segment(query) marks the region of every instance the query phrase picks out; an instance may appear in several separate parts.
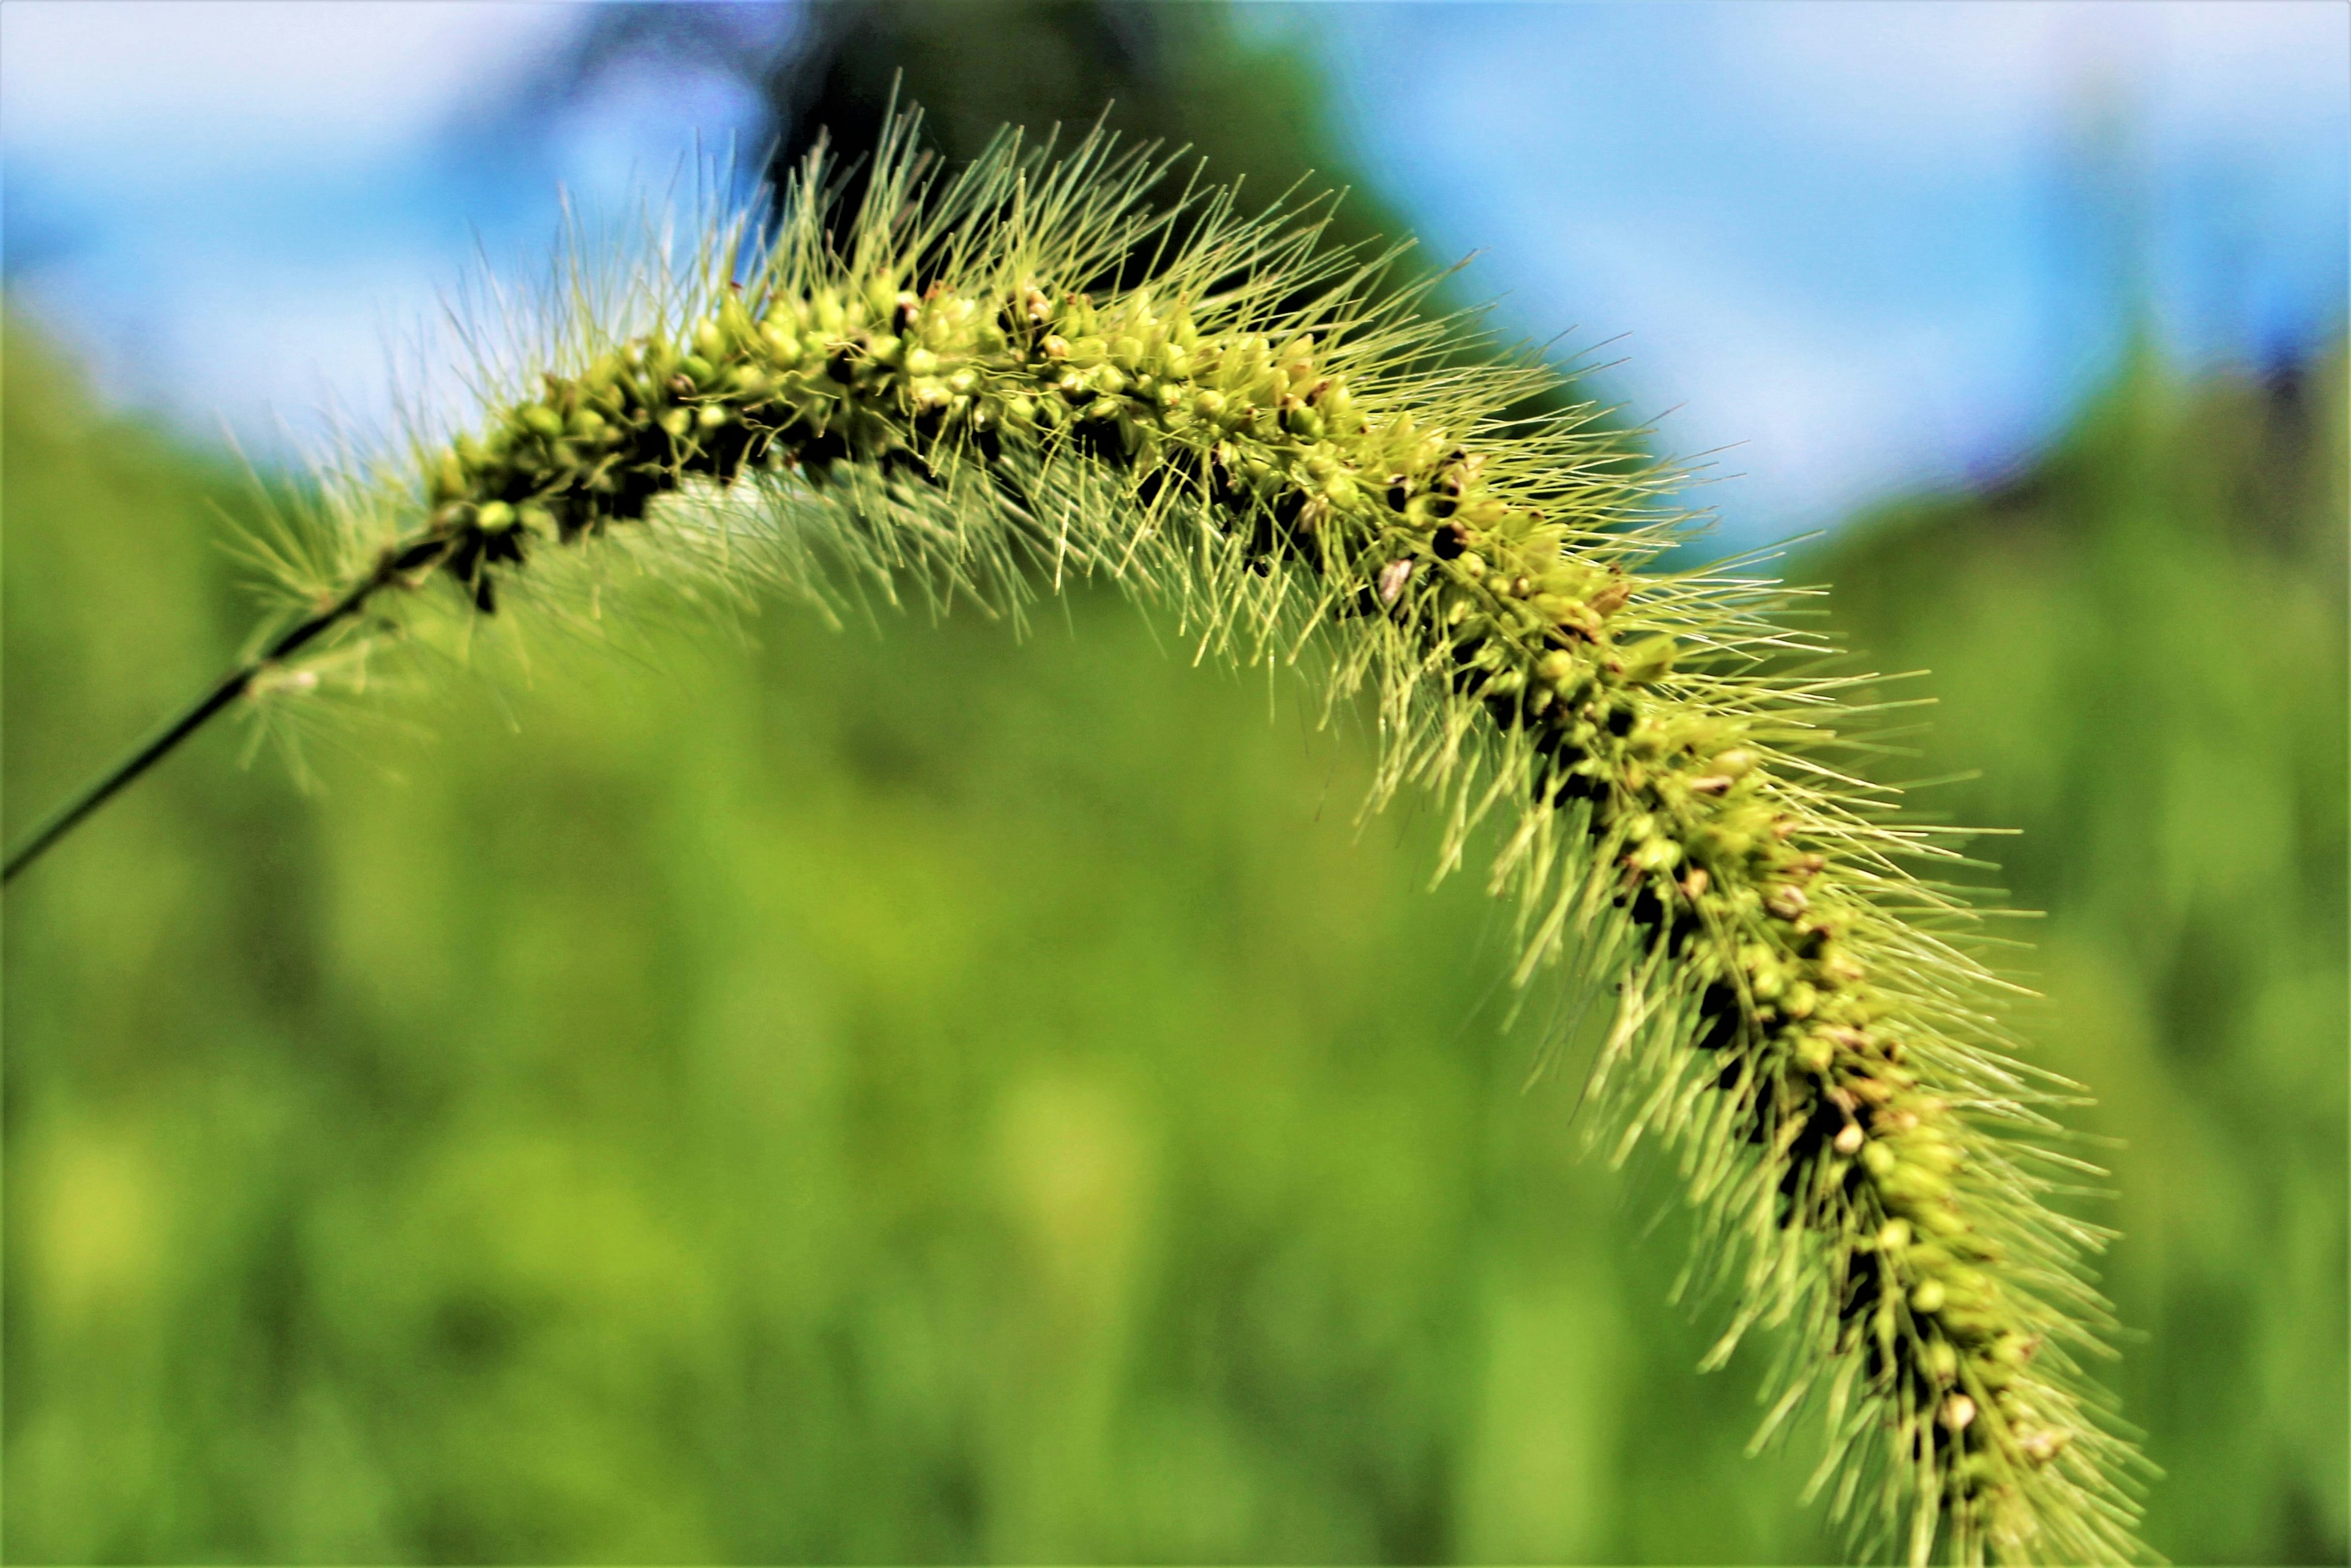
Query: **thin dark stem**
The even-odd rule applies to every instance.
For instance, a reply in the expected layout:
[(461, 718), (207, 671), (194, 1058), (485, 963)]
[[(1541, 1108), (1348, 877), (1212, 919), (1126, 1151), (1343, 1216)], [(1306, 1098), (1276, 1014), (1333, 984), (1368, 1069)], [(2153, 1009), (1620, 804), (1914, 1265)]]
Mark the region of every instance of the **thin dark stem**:
[(446, 550), (446, 538), (430, 538), (386, 553), (378, 566), (326, 608), (298, 622), (271, 641), (259, 655), (221, 678), (211, 689), (29, 832), (7, 852), (0, 884), (12, 879), (99, 807), (163, 758), (227, 706), (245, 694), (270, 666), (290, 656), (334, 626), (356, 614), (374, 592), (396, 580), (404, 570), (429, 565)]
[(256, 662), (235, 671), (103, 776), (93, 782), (8, 851), (0, 883), (12, 879), (98, 807), (152, 767), (246, 689), (262, 666)]

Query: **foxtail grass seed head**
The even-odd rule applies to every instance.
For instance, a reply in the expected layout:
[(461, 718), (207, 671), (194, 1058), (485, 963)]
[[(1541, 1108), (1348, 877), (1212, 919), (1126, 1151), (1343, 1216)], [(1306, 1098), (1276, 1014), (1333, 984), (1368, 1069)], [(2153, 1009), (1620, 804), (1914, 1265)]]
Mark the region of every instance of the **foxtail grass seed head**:
[(1480, 828), (1499, 844), (1490, 880), (1520, 914), (1520, 982), (1560, 958), (1619, 998), (1593, 1079), (1622, 1151), (1646, 1134), (1674, 1149), (1700, 1218), (1699, 1270), (1732, 1304), (1729, 1344), (1754, 1325), (1782, 1331), (1766, 1433), (1808, 1405), (1828, 1434), (1820, 1485), (1865, 1552), (2079, 1563), (2135, 1557), (2132, 1455), (2078, 1364), (2106, 1321), (2079, 1262), (2102, 1237), (2043, 1204), (2078, 1164), (2048, 1150), (2065, 1085), (2019, 1063), (1999, 1020), (2003, 987), (1981, 963), (1970, 897), (1935, 878), (1956, 841), (1897, 818), (1893, 796), (1846, 771), (1852, 678), (1822, 673), (1826, 646), (1787, 625), (1781, 591), (1736, 569), (1653, 570), (1689, 528), (1667, 499), (1671, 478), (1577, 416), (1526, 423), (1504, 412), (1556, 378), (1532, 359), (1466, 363), (1475, 319), (1417, 313), (1426, 289), (1387, 286), (1393, 256), (1335, 256), (1318, 247), (1314, 212), (1246, 215), (1228, 191), (1163, 187), (1168, 163), (1091, 136), (1057, 159), (1008, 135), (964, 172), (939, 173), (916, 155), (911, 120), (886, 139), (854, 222), (834, 224), (820, 162), (784, 193), (771, 230), (738, 214), (617, 293), (567, 273), (545, 361), (502, 380), (479, 423), (342, 484), (324, 514), (327, 567), (295, 577), (319, 603), (371, 601), (302, 651), (305, 669), (369, 668), (367, 650), (437, 615), (496, 619), (562, 556), (616, 552), (639, 570), (773, 585), (830, 603), (916, 594), (1008, 612), (1074, 572), (1107, 576), (1173, 608), (1204, 654), (1313, 664), (1334, 703), (1367, 706), (1383, 747), (1373, 805), (1411, 784), (1444, 801), (1448, 868)]

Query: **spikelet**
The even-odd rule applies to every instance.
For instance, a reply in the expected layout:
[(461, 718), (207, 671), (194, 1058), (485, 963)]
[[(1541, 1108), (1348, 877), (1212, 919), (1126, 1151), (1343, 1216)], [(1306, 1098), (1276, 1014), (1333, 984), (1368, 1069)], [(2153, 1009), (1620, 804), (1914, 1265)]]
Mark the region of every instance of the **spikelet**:
[(1732, 1307), (1719, 1357), (1750, 1327), (1781, 1331), (1763, 1437), (1808, 1406), (1826, 1428), (1820, 1489), (1863, 1552), (1964, 1562), (2136, 1559), (2133, 1454), (2079, 1364), (2107, 1320), (2080, 1263), (2102, 1234), (2044, 1206), (2085, 1167), (2050, 1148), (2069, 1086), (2016, 1061), (1970, 898), (1933, 875), (1959, 860), (1956, 840), (1899, 820), (1891, 793), (1848, 773), (1855, 682), (1823, 671), (1824, 645), (1786, 625), (1784, 593), (1739, 570), (1653, 570), (1687, 528), (1667, 502), (1669, 476), (1575, 419), (1511, 423), (1502, 412), (1554, 380), (1532, 360), (1463, 367), (1473, 320), (1416, 312), (1422, 290), (1386, 287), (1388, 263), (1319, 251), (1313, 211), (1246, 215), (1229, 190), (1163, 188), (1171, 165), (1096, 134), (1057, 159), (1010, 136), (951, 178), (925, 165), (907, 119), (886, 137), (856, 214), (833, 213), (819, 160), (783, 193), (771, 228), (743, 214), (617, 293), (576, 267), (558, 290), (559, 347), (492, 374), (486, 423), (451, 440), (420, 434), (396, 461), (340, 486), (289, 575), (317, 631), (273, 666), (281, 687), (383, 662), (400, 640), (475, 623), (583, 559), (701, 586), (750, 584), (832, 606), (915, 599), (1007, 612), (1076, 575), (1105, 576), (1172, 610), (1204, 654), (1319, 670), (1333, 706), (1374, 714), (1381, 749), (1374, 807), (1409, 785), (1444, 802), (1447, 869), (1484, 833), (1493, 889), (1519, 912), (1520, 984), (1557, 959), (1617, 998), (1593, 1082), (1619, 1158), (1645, 1136), (1673, 1149), (1700, 1218), (1697, 1268)]

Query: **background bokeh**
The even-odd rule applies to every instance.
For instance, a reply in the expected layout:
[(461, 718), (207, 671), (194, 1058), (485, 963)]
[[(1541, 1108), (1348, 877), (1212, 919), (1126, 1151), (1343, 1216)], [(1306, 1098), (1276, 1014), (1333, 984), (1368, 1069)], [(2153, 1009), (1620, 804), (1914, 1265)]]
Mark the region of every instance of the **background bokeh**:
[[(1544, 992), (1508, 1024), (1507, 933), (1470, 878), (1426, 890), (1435, 834), (1406, 810), (1356, 826), (1368, 750), (1277, 685), (1189, 667), (1160, 622), (1084, 591), (1019, 639), (976, 618), (829, 632), (779, 611), (717, 637), (652, 628), (625, 660), (550, 645), (528, 685), (469, 680), (308, 749), (316, 794), (231, 726), (202, 738), (9, 890), (5, 907), (5, 1554), (15, 1561), (1823, 1561), (1836, 1545), (1802, 1504), (1807, 1441), (1748, 1459), (1754, 1359), (1696, 1376), (1709, 1323), (1666, 1306), (1686, 1234), (1664, 1173), (1580, 1156), (1573, 1000)], [(1684, 452), (1752, 434), (1712, 501), (1730, 539), (1823, 526), (1787, 563), (1874, 668), (1931, 668), (1932, 724), (1895, 768), (1930, 813), (2022, 831), (1986, 843), (2034, 925), (2028, 1025), (2045, 1062), (2094, 1086), (2116, 1194), (2083, 1210), (2122, 1232), (2105, 1275), (2127, 1333), (2110, 1374), (2157, 1463), (2149, 1539), (2182, 1563), (2346, 1561), (2346, 974), (2345, 14), (2325, 6), (847, 7), (293, 7), (11, 5), (0, 15), (9, 318), (0, 392), (6, 818), (12, 832), (221, 666), (249, 630), (246, 569), (222, 548), (256, 504), (208, 410), (270, 467), (322, 380), (367, 423), (375, 333), (456, 275), (470, 224), (490, 252), (542, 242), (557, 180), (595, 195), (667, 166), (685, 134), (799, 146), (820, 120), (854, 146), (897, 69), (951, 153), (1000, 121), (1113, 117), (1276, 189), (1309, 167), (1355, 189), (1351, 225), (1489, 246), (1504, 325), (1635, 356), (1584, 383), (1640, 424), (1686, 390), (1699, 404), (1646, 439)]]

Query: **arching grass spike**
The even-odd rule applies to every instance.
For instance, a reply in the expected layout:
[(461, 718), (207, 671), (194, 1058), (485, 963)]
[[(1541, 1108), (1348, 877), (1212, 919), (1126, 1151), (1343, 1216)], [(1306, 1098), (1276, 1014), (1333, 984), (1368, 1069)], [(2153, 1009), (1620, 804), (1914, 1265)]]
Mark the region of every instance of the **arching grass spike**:
[(613, 285), (583, 258), (559, 277), (540, 354), (486, 370), (486, 416), (332, 486), (292, 628), (230, 684), (243, 693), (291, 661), (348, 660), (407, 628), (496, 621), (564, 560), (600, 558), (674, 580), (767, 584), (828, 604), (914, 598), (1014, 614), (1039, 590), (1094, 574), (1172, 607), (1203, 655), (1311, 664), (1375, 721), (1382, 753), (1373, 805), (1410, 786), (1443, 803), (1449, 868), (1482, 831), (1496, 847), (1489, 879), (1520, 915), (1521, 984), (1559, 957), (1618, 1000), (1592, 1083), (1622, 1154), (1651, 1136), (1673, 1152), (1700, 1218), (1696, 1281), (1729, 1302), (1729, 1346), (1755, 1326), (1781, 1333), (1766, 1430), (1813, 1406), (1829, 1438), (1819, 1486), (1862, 1550), (1964, 1562), (2136, 1559), (2130, 1451), (2081, 1366), (2107, 1322), (2081, 1263), (2103, 1238), (2047, 1205), (2074, 1171), (2045, 1148), (2073, 1088), (2020, 1061), (1970, 895), (1939, 880), (1958, 841), (1913, 824), (1845, 762), (1870, 722), (1774, 586), (1737, 570), (1655, 570), (1687, 530), (1667, 473), (1587, 423), (1506, 417), (1553, 374), (1534, 360), (1464, 361), (1475, 320), (1418, 312), (1422, 294), (1381, 287), (1386, 264), (1318, 250), (1313, 212), (1249, 215), (1226, 189), (1168, 182), (1169, 162), (1095, 134), (1057, 158), (1008, 134), (964, 171), (926, 166), (907, 118), (884, 138), (853, 222), (838, 225), (820, 161), (781, 196), (771, 228), (741, 213)]

